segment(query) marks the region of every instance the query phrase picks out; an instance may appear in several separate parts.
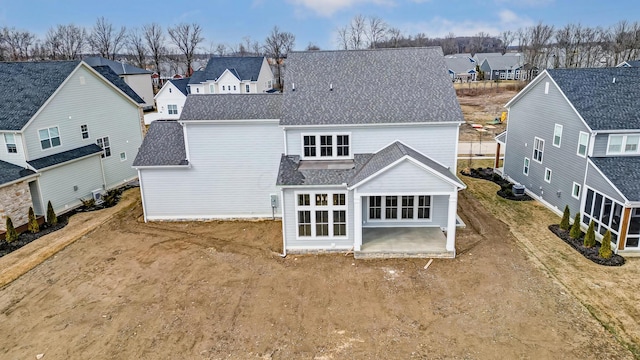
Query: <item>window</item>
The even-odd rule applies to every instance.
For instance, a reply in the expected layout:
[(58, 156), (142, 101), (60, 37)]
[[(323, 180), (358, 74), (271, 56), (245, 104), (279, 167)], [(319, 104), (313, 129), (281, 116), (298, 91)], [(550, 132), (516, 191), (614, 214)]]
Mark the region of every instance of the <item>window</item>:
[(610, 135), (607, 150), (607, 154), (637, 154), (639, 149), (640, 135)]
[(169, 88), (169, 93), (172, 93), (172, 88)]
[(246, 93), (249, 93), (250, 91), (250, 86), (251, 85), (247, 84), (246, 83), (245, 88)]
[(168, 114), (173, 115), (177, 115), (178, 113), (178, 109), (176, 104), (169, 104), (168, 106), (167, 104)]
[(209, 85), (210, 89), (210, 93), (213, 93), (211, 94), (215, 93), (215, 85), (213, 84), (211, 84)]
[(530, 159), (525, 157), (524, 159), (523, 172), (524, 175), (528, 175), (529, 173)]
[(62, 145), (61, 144), (58, 127), (53, 127), (45, 129), (39, 129), (39, 136), (42, 150)]
[(111, 151), (109, 139), (108, 137), (104, 137), (102, 138), (98, 138), (96, 142), (97, 142), (98, 147), (99, 145), (103, 150), (103, 152), (101, 156), (103, 158), (112, 156), (111, 155)]
[[(593, 221), (595, 225), (594, 230), (602, 236), (609, 229), (611, 232), (611, 240), (613, 244), (617, 243), (620, 230), (623, 207), (620, 203), (588, 188), (584, 205), (582, 222), (586, 225)], [(633, 237), (632, 227), (630, 225), (626, 246), (629, 247), (629, 239)], [(632, 216), (631, 222), (634, 221)]]
[(430, 220), (431, 196), (425, 195), (404, 195), (402, 196), (369, 196), (369, 220), (414, 220), (418, 219), (425, 220)]
[(304, 158), (316, 157), (325, 158), (346, 158), (350, 157), (350, 135), (346, 134), (336, 134), (338, 135), (329, 134), (327, 135), (303, 135), (303, 150)]
[(559, 124), (555, 124), (554, 131), (553, 145), (557, 147), (560, 147), (561, 143), (562, 132), (563, 130), (563, 126)]
[(196, 91), (198, 94), (200, 89), (198, 87), (197, 89), (196, 87)]
[(545, 168), (545, 172), (544, 179), (547, 183), (550, 183), (551, 181), (551, 175), (552, 171), (549, 168)]
[(4, 133), (4, 138), (8, 153), (17, 153), (17, 148), (14, 134), (10, 134)]
[(126, 152), (121, 152), (120, 155), (120, 159), (121, 161), (125, 161), (127, 159), (126, 154)]
[(577, 153), (579, 156), (586, 157), (589, 137), (587, 133), (583, 132), (580, 132), (579, 137)]
[(222, 88), (223, 92), (225, 90), (225, 86), (223, 84)]
[(234, 91), (238, 90), (237, 89), (236, 85), (234, 85), (233, 88)]
[(547, 94), (549, 93), (549, 82), (545, 82), (545, 84), (544, 93)]
[(89, 137), (88, 126), (86, 125), (81, 125), (81, 133), (82, 139), (88, 139)]
[(533, 159), (541, 164), (543, 160), (544, 143), (544, 140), (541, 139), (537, 137), (536, 136), (534, 140)]
[[(310, 194), (297, 194), (296, 210), (297, 210), (298, 237), (347, 237), (347, 220), (346, 193), (322, 193)], [(314, 199), (312, 203), (311, 199)]]
[(573, 182), (572, 193), (572, 197), (573, 197), (579, 200), (580, 196), (581, 185), (575, 182)]

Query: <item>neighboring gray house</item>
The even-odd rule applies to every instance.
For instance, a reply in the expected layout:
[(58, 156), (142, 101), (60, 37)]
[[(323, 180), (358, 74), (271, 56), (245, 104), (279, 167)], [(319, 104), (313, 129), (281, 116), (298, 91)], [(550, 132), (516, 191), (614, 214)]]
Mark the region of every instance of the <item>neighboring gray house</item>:
[(282, 217), (284, 251), (294, 252), (354, 250), (357, 257), (370, 252), (375, 242), (385, 236), (394, 240), (383, 243), (382, 251), (393, 253), (403, 237), (417, 233), (430, 248), (402, 250), (403, 254), (421, 252), (428, 256), (455, 257), (457, 193), (466, 186), (456, 177), (458, 131), (463, 117), (439, 47), (350, 51), (293, 52), (289, 54), (286, 87), (283, 94), (217, 95), (189, 95), (180, 119), (176, 121), (157, 121), (152, 124), (134, 163), (139, 172), (145, 220)]
[(476, 73), (476, 68), (477, 60), (465, 54), (454, 54), (445, 56), (445, 64), (447, 68), (448, 72), (451, 77), (452, 81), (459, 81), (463, 82), (470, 81), (476, 81), (477, 74)]
[(56, 212), (63, 212), (80, 205), (80, 199), (93, 197), (93, 192), (116, 187), (136, 177), (136, 172), (131, 169), (133, 157), (142, 141), (141, 110), (142, 100), (115, 74), (108, 68), (93, 68), (82, 61), (60, 61), (56, 62), (36, 62), (0, 63), (0, 185), (0, 232), (4, 229), (6, 215), (11, 217), (17, 227), (25, 222), (28, 207), (32, 206), (37, 216), (45, 214), (47, 202), (51, 201)]
[(525, 80), (537, 76), (537, 70), (532, 68), (525, 64), (523, 54), (515, 53), (508, 53), (503, 55), (499, 53), (495, 54), (477, 54), (480, 58), (480, 69), (484, 74), (485, 80)]
[(103, 66), (107, 66), (125, 82), (144, 102), (143, 110), (151, 110), (154, 106), (154, 97), (152, 77), (153, 72), (136, 67), (127, 63), (119, 62), (96, 56), (97, 57), (87, 57), (82, 60), (93, 67)]
[(610, 229), (615, 252), (631, 253), (640, 251), (640, 112), (640, 68), (590, 68), (545, 70), (524, 89), (505, 105), (509, 111), (506, 137), (503, 133), (496, 138), (499, 144), (506, 145), (504, 167), (496, 169), (508, 180), (527, 186), (527, 193), (560, 215), (566, 204), (573, 214), (581, 212), (581, 224), (585, 229), (593, 219), (599, 238)]
[(191, 94), (236, 94), (263, 93), (272, 89), (273, 85), (274, 77), (270, 67), (265, 57), (211, 57), (208, 62), (204, 70), (194, 72), (190, 79), (189, 84)]

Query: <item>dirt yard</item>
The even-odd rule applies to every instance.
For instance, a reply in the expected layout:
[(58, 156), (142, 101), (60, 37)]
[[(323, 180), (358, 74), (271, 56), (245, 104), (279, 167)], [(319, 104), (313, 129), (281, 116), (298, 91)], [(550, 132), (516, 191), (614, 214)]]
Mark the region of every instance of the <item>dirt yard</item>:
[[(358, 261), (344, 254), (281, 257), (281, 225), (279, 221), (247, 222), (213, 222), (143, 223), (141, 205), (125, 208), (116, 217), (0, 290), (0, 359), (32, 359), (43, 353), (45, 359), (486, 359), (496, 358), (515, 359), (633, 359), (632, 354), (588, 312), (578, 299), (543, 268), (512, 235), (508, 226), (490, 214), (472, 191), (464, 191), (460, 199), (460, 213), (468, 227), (458, 233), (456, 260), (436, 260), (425, 270), (426, 259)], [(134, 189), (125, 196), (140, 196)]]
[[(460, 86), (457, 88), (458, 100), (461, 106), (465, 120), (465, 124), (460, 127), (460, 141), (479, 141), (481, 135), (483, 141), (487, 140), (492, 141), (495, 136), (506, 130), (506, 122), (492, 125), (487, 124), (496, 118), (500, 118), (502, 112), (507, 110), (503, 107), (510, 99), (516, 95), (518, 91), (514, 88), (508, 87), (485, 87), (479, 86), (468, 88), (463, 84), (456, 84)], [(472, 127), (472, 124), (479, 124), (485, 126), (489, 125), (491, 127), (485, 128), (487, 132), (481, 133)]]

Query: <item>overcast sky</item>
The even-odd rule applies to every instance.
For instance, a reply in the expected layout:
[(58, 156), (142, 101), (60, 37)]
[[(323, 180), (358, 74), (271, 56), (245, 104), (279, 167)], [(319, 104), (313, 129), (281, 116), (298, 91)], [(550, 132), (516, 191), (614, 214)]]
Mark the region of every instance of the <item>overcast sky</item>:
[(52, 25), (73, 23), (90, 29), (100, 15), (114, 24), (135, 27), (154, 22), (162, 24), (164, 28), (182, 22), (197, 23), (202, 26), (206, 40), (202, 50), (208, 51), (212, 44), (236, 45), (246, 37), (262, 42), (275, 24), (283, 31), (292, 32), (296, 37), (296, 50), (302, 50), (311, 42), (326, 50), (337, 48), (336, 29), (347, 24), (352, 17), (358, 14), (380, 17), (391, 26), (398, 28), (408, 35), (424, 32), (428, 37), (441, 37), (452, 31), (457, 36), (473, 35), (481, 31), (494, 35), (504, 30), (513, 30), (540, 22), (561, 27), (571, 22), (589, 26), (610, 26), (621, 20), (635, 21), (640, 18), (640, 2), (629, 0), (622, 1), (582, 0), (314, 0), (194, 0), (188, 1), (170, 0), (117, 0), (103, 1), (69, 0), (0, 0), (0, 26), (8, 26), (31, 31), (42, 37)]

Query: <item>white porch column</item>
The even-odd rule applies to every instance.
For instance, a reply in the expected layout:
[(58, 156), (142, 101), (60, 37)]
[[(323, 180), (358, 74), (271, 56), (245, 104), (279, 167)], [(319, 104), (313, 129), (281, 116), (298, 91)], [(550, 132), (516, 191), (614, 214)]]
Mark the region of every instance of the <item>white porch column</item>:
[(354, 231), (354, 251), (360, 251), (362, 244), (362, 203), (361, 198), (355, 190), (354, 195), (354, 225), (353, 223)]
[(447, 228), (446, 249), (448, 251), (455, 251), (455, 235), (456, 227), (457, 205), (457, 197), (458, 193), (456, 189), (449, 197), (448, 218)]

